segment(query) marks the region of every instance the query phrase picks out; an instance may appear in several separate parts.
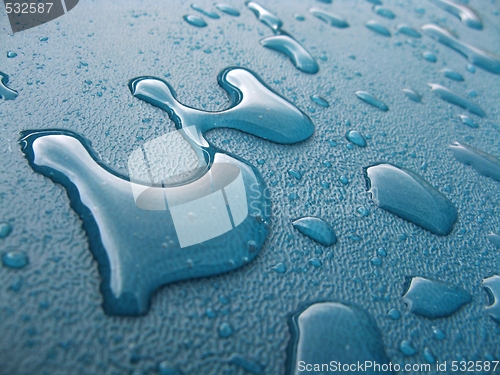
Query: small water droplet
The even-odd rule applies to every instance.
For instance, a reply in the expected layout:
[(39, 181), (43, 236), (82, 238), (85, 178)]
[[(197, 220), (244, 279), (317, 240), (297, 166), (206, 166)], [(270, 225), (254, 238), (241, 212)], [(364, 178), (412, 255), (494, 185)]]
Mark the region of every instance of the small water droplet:
[(329, 107), (329, 104), (327, 100), (316, 94), (315, 94), (310, 97), (312, 101), (321, 106), (327, 108), (325, 107)]
[(483, 280), (482, 285), (484, 287), (488, 294), (490, 305), (485, 308), (485, 311), (500, 325), (500, 276), (494, 275), (490, 277)]
[(423, 357), (426, 362), (430, 364), (432, 364), (436, 363), (436, 359), (430, 348), (426, 347), (425, 347), (423, 351)]
[(40, 42), (44, 42), (48, 41), (49, 38), (47, 37), (40, 37), (39, 40)]
[(444, 45), (457, 51), (466, 56), (470, 63), (487, 71), (494, 74), (500, 74), (500, 57), (472, 46), (460, 41), (452, 34), (448, 31), (434, 24), (427, 24), (421, 27), (421, 29), (424, 34), (436, 40)]
[(317, 8), (311, 8), (309, 11), (312, 15), (326, 23), (332, 26), (339, 28), (345, 28), (349, 27), (349, 25), (346, 20), (341, 17), (329, 12), (327, 12)]
[(6, 100), (13, 100), (18, 97), (18, 92), (12, 89), (7, 86), (9, 79), (8, 75), (0, 71), (0, 99), (2, 98)]
[(295, 14), (294, 17), (297, 21), (305, 21), (306, 18), (302, 15), (298, 14)]
[(445, 333), (440, 329), (437, 327), (433, 326), (432, 328), (433, 336), (435, 339), (440, 340), (444, 340), (446, 337)]
[(373, 7), (373, 11), (378, 15), (384, 17), (388, 19), (393, 19), (396, 17), (394, 13), (389, 9), (381, 5), (376, 5)]
[(183, 18), (186, 22), (193, 26), (200, 27), (200, 28), (208, 26), (207, 25), (207, 24), (203, 18), (191, 15), (184, 15)]
[(491, 233), (487, 235), (487, 239), (495, 246), (498, 248), (500, 248), (500, 234), (496, 233)]
[(478, 125), (469, 117), (465, 115), (459, 115), (459, 117), (462, 123), (472, 128), (478, 128)]
[(368, 20), (365, 24), (366, 27), (372, 31), (378, 34), (386, 37), (390, 37), (391, 36), (391, 32), (384, 26), (376, 21), (372, 20)]
[(373, 265), (377, 266), (381, 266), (382, 264), (382, 259), (378, 257), (374, 257), (370, 259), (370, 261)]
[(466, 109), (470, 112), (475, 114), (481, 117), (485, 117), (486, 115), (484, 111), (476, 104), (471, 101), (456, 94), (451, 91), (447, 88), (438, 84), (429, 83), (428, 85), (431, 89), (433, 93), (442, 99), (450, 103), (458, 106), (462, 108)]
[(398, 24), (396, 27), (397, 32), (398, 32), (407, 36), (415, 38), (421, 38), (421, 35), (418, 31), (411, 27), (405, 24)]
[(288, 174), (298, 180), (300, 180), (302, 179), (302, 175), (299, 170), (293, 169), (289, 169), (288, 172)]
[(27, 255), (23, 252), (21, 251), (10, 251), (2, 254), (2, 262), (4, 266), (17, 269), (23, 268), (29, 264), (29, 259)]
[(283, 24), (282, 20), (278, 17), (260, 5), (255, 2), (251, 1), (247, 1), (246, 6), (253, 12), (260, 22), (262, 22), (273, 30), (279, 30)]
[(360, 147), (366, 147), (367, 144), (365, 139), (362, 134), (357, 131), (353, 130), (351, 130), (346, 133), (346, 137), (348, 141)]
[(221, 323), (218, 329), (219, 338), (220, 337), (222, 338), (226, 338), (230, 337), (233, 333), (233, 328), (229, 323), (225, 322)]
[(421, 227), (435, 234), (443, 236), (450, 233), (457, 218), (457, 211), (454, 205), (443, 195), (420, 176), (414, 172), (388, 164), (377, 164), (366, 169), (367, 181), (369, 191), (375, 204), (381, 208)]
[(0, 239), (6, 238), (11, 232), (12, 231), (12, 227), (9, 223), (5, 222), (1, 222), (0, 225)]
[(492, 155), (486, 153), (465, 144), (457, 142), (453, 142), (449, 147), (450, 150), (455, 158), (462, 163), (469, 165), (481, 175), (492, 178), (496, 181), (500, 181), (500, 160)]
[(194, 4), (192, 4), (191, 7), (193, 10), (197, 11), (210, 18), (215, 19), (219, 19), (220, 17), (217, 13), (209, 11), (207, 11), (200, 7)]
[(441, 71), (444, 75), (447, 78), (460, 82), (464, 81), (464, 80), (463, 76), (459, 73), (447, 68)]
[(312, 265), (313, 267), (318, 268), (322, 266), (322, 261), (315, 257), (308, 260), (308, 264)]
[(290, 59), (297, 69), (309, 74), (314, 74), (319, 71), (319, 67), (317, 63), (307, 50), (299, 43), (294, 39), (288, 35), (276, 35), (271, 37), (263, 38), (260, 42), (264, 47), (269, 48), (284, 54)]
[(326, 222), (322, 219), (315, 217), (306, 217), (298, 219), (292, 222), (292, 225), (302, 234), (308, 237), (324, 246), (330, 246), (336, 243), (337, 240), (335, 232), (331, 225)]
[(214, 6), (219, 10), (229, 15), (236, 17), (240, 16), (240, 12), (236, 9), (231, 6), (226, 4), (219, 3)]
[(253, 374), (260, 374), (265, 370), (265, 366), (261, 364), (258, 360), (254, 358), (250, 358), (237, 353), (233, 353), (230, 358), (228, 362), (236, 366), (241, 368), (246, 371)]
[(442, 9), (457, 17), (467, 26), (474, 29), (481, 30), (483, 27), (482, 22), (478, 15), (474, 11), (468, 7), (464, 5), (455, 3), (451, 1), (447, 0), (429, 0), (429, 1)]
[(389, 107), (383, 102), (382, 101), (371, 94), (365, 91), (356, 91), (355, 94), (358, 98), (371, 105), (383, 111), (388, 111)]
[(410, 312), (417, 315), (432, 319), (446, 317), (450, 316), (463, 306), (471, 302), (472, 298), (469, 292), (457, 286), (439, 281), (431, 280), (420, 277), (413, 277), (407, 281), (405, 293), (403, 296), (403, 300), (408, 306)]
[(416, 354), (418, 352), (416, 348), (407, 340), (402, 340), (399, 347), (400, 351), (406, 356), (412, 356)]
[(473, 74), (477, 73), (476, 72), (476, 69), (474, 65), (470, 64), (467, 64), (466, 69), (468, 71)]
[(342, 184), (347, 185), (349, 182), (349, 180), (347, 176), (341, 175), (339, 178), (339, 180)]
[(419, 94), (415, 91), (411, 89), (405, 88), (401, 90), (403, 91), (403, 92), (406, 96), (406, 97), (415, 102), (416, 102), (420, 103), (422, 99), (421, 95)]
[(182, 374), (178, 368), (168, 361), (162, 361), (158, 366), (158, 370), (160, 375), (182, 375)]
[(423, 58), (428, 61), (434, 63), (438, 62), (437, 61), (437, 58), (435, 54), (429, 51), (424, 51), (422, 54)]
[(7, 54), (7, 58), (14, 58), (18, 56), (18, 54), (16, 52), (12, 51), (8, 51)]
[(282, 274), (286, 273), (287, 269), (286, 265), (283, 263), (281, 262), (277, 264), (274, 266), (270, 268), (277, 273)]
[(368, 208), (364, 207), (358, 207), (357, 210), (357, 212), (361, 215), (365, 217), (369, 216), (370, 212), (370, 210)]
[(401, 318), (401, 314), (400, 311), (394, 308), (391, 308), (387, 313), (388, 317), (393, 320), (399, 320)]

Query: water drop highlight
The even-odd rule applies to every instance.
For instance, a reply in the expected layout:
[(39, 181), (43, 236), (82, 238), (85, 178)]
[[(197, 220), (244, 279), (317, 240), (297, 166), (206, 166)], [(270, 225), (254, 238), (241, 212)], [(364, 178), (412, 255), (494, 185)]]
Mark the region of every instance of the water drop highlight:
[(373, 95), (365, 91), (356, 91), (355, 94), (358, 98), (367, 103), (385, 112), (389, 110), (389, 107), (383, 102), (379, 99), (377, 98)]
[(324, 246), (331, 246), (337, 242), (337, 238), (334, 230), (330, 224), (320, 218), (314, 217), (306, 217), (295, 220), (291, 224), (302, 234), (310, 238), (316, 242)]

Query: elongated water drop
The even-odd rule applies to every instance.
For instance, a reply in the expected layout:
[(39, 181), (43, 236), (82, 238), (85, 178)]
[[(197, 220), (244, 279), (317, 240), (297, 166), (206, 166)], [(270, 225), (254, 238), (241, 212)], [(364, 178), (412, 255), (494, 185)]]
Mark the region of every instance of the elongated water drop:
[(365, 91), (356, 91), (355, 94), (358, 98), (371, 105), (383, 111), (388, 111), (389, 107), (383, 102), (382, 101), (371, 94)]
[(316, 94), (315, 94), (310, 97), (312, 101), (321, 106), (326, 108), (329, 107), (329, 104), (327, 100), (320, 96)]
[(257, 359), (245, 356), (241, 354), (237, 353), (233, 353), (230, 358), (228, 362), (238, 367), (243, 369), (247, 372), (254, 374), (260, 374), (265, 370), (265, 366), (260, 363)]
[(203, 18), (191, 15), (184, 15), (183, 18), (186, 22), (193, 26), (200, 27), (200, 28), (208, 26), (207, 25)]
[(406, 96), (406, 97), (415, 102), (416, 102), (420, 103), (422, 99), (421, 95), (419, 94), (415, 91), (411, 89), (405, 88), (401, 90), (403, 91), (403, 92)]
[(372, 31), (378, 34), (386, 37), (390, 37), (391, 36), (391, 32), (384, 26), (376, 21), (372, 20), (368, 20), (365, 24), (366, 27)]
[(209, 11), (207, 11), (200, 7), (194, 4), (192, 4), (191, 7), (192, 9), (197, 11), (210, 18), (215, 19), (219, 19), (220, 17), (217, 13)]
[(459, 73), (447, 68), (441, 71), (444, 75), (447, 78), (460, 82), (464, 81), (464, 80), (463, 76)]
[(439, 281), (431, 280), (420, 277), (414, 277), (407, 283), (405, 292), (402, 300), (408, 305), (409, 311), (417, 315), (432, 319), (447, 317), (453, 314), (462, 306), (471, 302), (472, 300), (470, 293), (457, 286)]
[(346, 138), (352, 143), (360, 147), (366, 147), (366, 141), (362, 134), (357, 131), (353, 130), (351, 130), (346, 133)]
[(421, 38), (421, 34), (418, 31), (411, 27), (405, 24), (398, 24), (396, 27), (397, 32), (398, 32), (407, 36), (409, 36), (415, 38)]
[(449, 147), (450, 150), (455, 158), (462, 163), (469, 165), (480, 174), (500, 182), (500, 160), (494, 156), (472, 147), (463, 143), (453, 142)]
[(287, 35), (275, 35), (261, 40), (260, 42), (264, 47), (272, 49), (282, 53), (289, 57), (293, 64), (300, 70), (309, 74), (314, 74), (319, 71), (319, 67), (317, 63), (305, 48), (293, 38)]
[(315, 217), (305, 217), (300, 219), (299, 219), (292, 222), (293, 226), (302, 234), (308, 237), (324, 246), (330, 246), (336, 243), (337, 240), (335, 232), (331, 225), (326, 222), (322, 219)]
[(2, 261), (3, 265), (10, 268), (19, 269), (23, 268), (29, 264), (29, 259), (25, 252), (19, 251), (8, 251), (10, 252), (3, 253), (1, 259), (2, 257)]
[(376, 5), (373, 7), (373, 11), (378, 15), (384, 17), (388, 19), (393, 19), (396, 17), (394, 13), (389, 9), (381, 5)]
[(456, 105), (469, 111), (479, 116), (484, 117), (486, 116), (485, 112), (476, 104), (471, 101), (456, 94), (447, 88), (441, 85), (437, 84), (429, 83), (428, 85), (431, 89), (433, 93), (442, 99), (452, 104)]
[(3, 222), (1, 223), (0, 224), (0, 239), (6, 238), (11, 232), (12, 231), (12, 227), (9, 223)]
[(424, 58), (426, 60), (430, 62), (435, 63), (437, 62), (437, 58), (435, 54), (429, 51), (424, 51), (422, 54), (422, 55)]
[(257, 3), (252, 1), (247, 1), (246, 5), (255, 15), (259, 21), (263, 23), (269, 27), (274, 31), (279, 30), (283, 24), (282, 20), (278, 17)]
[(6, 100), (13, 100), (18, 97), (18, 92), (8, 87), (7, 84), (9, 80), (8, 75), (2, 72), (0, 72), (0, 99), (2, 98)]
[(469, 27), (474, 29), (481, 30), (483, 26), (482, 22), (478, 15), (470, 8), (464, 5), (458, 4), (448, 0), (429, 0), (430, 2), (452, 14), (460, 19), (463, 23)]
[(465, 115), (459, 115), (459, 117), (463, 124), (464, 124), (472, 128), (478, 128), (478, 125), (469, 117)]
[(240, 12), (236, 9), (229, 5), (221, 3), (215, 4), (215, 6), (218, 10), (219, 10), (229, 15), (236, 17), (240, 16)]
[(448, 31), (434, 24), (426, 24), (420, 28), (424, 34), (436, 40), (444, 45), (457, 51), (466, 57), (470, 63), (491, 73), (500, 74), (500, 57), (480, 49), (461, 42), (452, 34)]
[(485, 311), (500, 325), (500, 276), (496, 275), (492, 276), (484, 279), (482, 283), (483, 286), (488, 293), (490, 301), (490, 306), (485, 307)]
[(367, 181), (369, 191), (375, 204), (379, 207), (421, 227), (435, 234), (444, 236), (450, 233), (457, 218), (457, 211), (454, 205), (443, 195), (420, 176), (411, 171), (388, 164), (377, 164), (366, 169)]
[(346, 20), (332, 13), (324, 11), (320, 9), (316, 8), (312, 8), (308, 11), (317, 18), (332, 26), (339, 28), (345, 28), (349, 27), (349, 25)]
[[(299, 311), (292, 317), (290, 325), (291, 329), (291, 340), (289, 345), (286, 371), (286, 375), (298, 375), (306, 373), (315, 373), (320, 374), (325, 368), (321, 368), (321, 364), (329, 364), (333, 359), (339, 364), (351, 364), (366, 361), (379, 364), (385, 368), (390, 361), (385, 353), (381, 334), (373, 318), (366, 312), (358, 307), (336, 302), (319, 302), (311, 305)], [(301, 370), (300, 364), (316, 364), (320, 367), (306, 372)], [(375, 373), (379, 374), (389, 374), (389, 370)]]

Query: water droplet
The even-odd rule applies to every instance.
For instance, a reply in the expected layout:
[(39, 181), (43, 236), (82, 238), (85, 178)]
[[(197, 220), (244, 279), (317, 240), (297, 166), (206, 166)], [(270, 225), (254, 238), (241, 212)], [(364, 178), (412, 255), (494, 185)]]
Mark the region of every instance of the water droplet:
[(286, 265), (283, 263), (281, 262), (270, 268), (277, 273), (282, 274), (286, 273), (287, 269)]
[(342, 184), (346, 185), (350, 182), (349, 181), (348, 177), (347, 177), (343, 175), (342, 174), (339, 178), (339, 180)]
[(478, 128), (478, 125), (469, 117), (465, 115), (459, 115), (459, 117), (463, 124), (464, 124), (472, 128)]
[[(130, 179), (113, 172), (103, 164), (97, 161), (88, 143), (81, 137), (69, 131), (57, 130), (24, 132), (20, 141), (24, 153), (33, 169), (65, 187), (72, 206), (82, 219), (89, 238), (89, 246), (100, 266), (105, 312), (115, 315), (139, 315), (147, 312), (151, 294), (161, 285), (184, 279), (209, 276), (237, 269), (256, 256), (268, 234), (269, 200), (264, 194), (265, 184), (260, 175), (251, 165), (216, 148), (206, 141), (204, 133), (216, 127), (227, 127), (240, 130), (281, 143), (294, 143), (304, 136), (309, 137), (314, 129), (309, 118), (294, 106), (273, 92), (252, 72), (238, 68), (229, 68), (219, 74), (219, 83), (228, 93), (231, 99), (230, 108), (217, 112), (207, 112), (185, 106), (177, 101), (170, 86), (159, 78), (143, 77), (132, 80), (129, 86), (134, 96), (166, 111), (178, 130), (149, 141), (133, 152), (129, 158)], [(255, 241), (257, 251), (250, 252), (249, 241)], [(261, 194), (249, 194), (250, 188), (259, 190)], [(164, 246), (166, 236), (169, 240), (168, 250)]]
[(432, 3), (444, 10), (457, 17), (467, 26), (474, 29), (481, 30), (483, 27), (482, 22), (478, 15), (471, 9), (466, 6), (461, 4), (457, 4), (451, 1), (447, 0), (428, 0)]
[(424, 51), (422, 54), (423, 58), (428, 61), (434, 63), (438, 62), (437, 61), (437, 58), (434, 53), (433, 53), (429, 51)]
[(500, 248), (500, 234), (496, 233), (491, 233), (487, 235), (487, 239), (495, 246), (498, 248)]
[(400, 33), (410, 37), (417, 38), (421, 38), (421, 34), (418, 31), (411, 27), (405, 24), (399, 24), (396, 26), (396, 30)]
[(299, 170), (293, 169), (289, 169), (288, 172), (288, 174), (298, 180), (300, 180), (302, 179), (302, 175)]
[(378, 257), (372, 257), (370, 261), (373, 265), (377, 266), (381, 266), (382, 264), (382, 259), (381, 259)]
[(457, 142), (453, 142), (449, 147), (450, 150), (455, 158), (462, 163), (472, 166), (478, 173), (484, 176), (492, 178), (496, 181), (500, 181), (500, 160), (492, 155), (486, 153), (465, 144)]
[(331, 4), (332, 2), (332, 0), (316, 0), (319, 2), (327, 4)]
[(496, 275), (484, 279), (482, 283), (483, 287), (484, 287), (488, 294), (490, 305), (485, 308), (485, 310), (496, 322), (500, 324), (500, 276)]
[(446, 337), (445, 333), (440, 329), (434, 326), (432, 328), (433, 336), (435, 339), (440, 340), (444, 340)]
[(453, 80), (460, 82), (464, 81), (464, 80), (463, 76), (459, 73), (447, 68), (441, 71), (444, 75), (446, 77)]
[(477, 73), (476, 72), (476, 69), (474, 65), (470, 64), (467, 64), (466, 68), (467, 70), (468, 71), (473, 74)]
[(48, 41), (49, 38), (47, 37), (40, 37), (39, 40), (40, 42), (44, 42)]
[(380, 5), (376, 5), (373, 7), (373, 11), (378, 15), (384, 17), (388, 19), (393, 19), (396, 17), (394, 13), (389, 9)]
[(439, 281), (429, 280), (422, 277), (414, 277), (407, 281), (403, 300), (408, 306), (410, 312), (417, 315), (432, 319), (446, 317), (450, 316), (457, 311), (464, 305), (470, 303), (472, 300), (470, 293), (457, 286)]
[(19, 269), (24, 267), (29, 264), (29, 259), (27, 255), (23, 252), (21, 251), (10, 251), (2, 254), (2, 262), (4, 266), (11, 268)]
[(231, 6), (226, 4), (219, 3), (214, 6), (219, 10), (229, 15), (236, 17), (240, 16), (240, 12), (236, 9)]
[(327, 100), (316, 94), (315, 94), (310, 97), (312, 101), (321, 106), (327, 108), (325, 107), (329, 107), (329, 104)]
[(366, 217), (370, 214), (370, 210), (368, 208), (364, 207), (358, 207), (357, 212), (361, 215), (365, 217)]
[(315, 217), (306, 217), (298, 219), (292, 222), (292, 225), (302, 234), (308, 237), (324, 246), (330, 246), (336, 243), (337, 240), (335, 232), (331, 225), (326, 222), (322, 219)]
[(320, 259), (313, 257), (315, 258), (312, 258), (308, 260), (308, 264), (309, 264), (315, 267), (316, 268), (318, 268), (322, 266), (322, 264), (321, 260), (318, 260)]
[(457, 211), (454, 205), (443, 195), (420, 176), (414, 172), (388, 164), (377, 164), (366, 169), (368, 187), (374, 202), (379, 207), (421, 227), (435, 234), (443, 236), (450, 233), (457, 218)]
[(0, 99), (2, 98), (6, 100), (13, 100), (18, 97), (18, 92), (12, 89), (7, 86), (9, 79), (8, 75), (2, 72), (0, 72)]
[(404, 340), (402, 341), (401, 342), (399, 348), (401, 352), (402, 353), (406, 356), (411, 356), (415, 355), (418, 351), (414, 347), (408, 340)]
[(394, 308), (393, 308), (389, 310), (387, 314), (390, 319), (395, 320), (399, 320), (401, 318), (401, 314), (400, 311)]
[(428, 85), (430, 86), (433, 93), (442, 99), (450, 103), (458, 106), (462, 108), (466, 109), (470, 112), (475, 114), (481, 117), (485, 117), (486, 115), (484, 111), (476, 104), (471, 101), (456, 94), (451, 91), (447, 88), (438, 84), (429, 83)]
[[(323, 302), (313, 304), (300, 311), (293, 316), (291, 322), (291, 340), (289, 346), (286, 375), (298, 375), (304, 373), (300, 370), (299, 361), (309, 364), (328, 364), (333, 358), (340, 364), (350, 364), (359, 361), (371, 361), (381, 365), (388, 364), (389, 360), (385, 354), (381, 334), (373, 318), (365, 311), (357, 307), (335, 302)], [(319, 366), (314, 372), (319, 374), (323, 370)]]
[(160, 375), (182, 375), (182, 374), (173, 364), (168, 361), (162, 361), (158, 366), (158, 370)]
[(317, 8), (311, 8), (309, 11), (312, 15), (326, 23), (332, 26), (339, 28), (345, 28), (349, 27), (349, 25), (346, 20), (341, 17), (329, 12), (327, 12)]
[(264, 47), (269, 48), (282, 53), (288, 56), (297, 69), (309, 74), (314, 74), (319, 71), (319, 67), (317, 63), (314, 59), (304, 47), (294, 39), (288, 35), (277, 35), (265, 38), (260, 41), (260, 42)]
[(226, 338), (230, 337), (233, 333), (233, 328), (229, 323), (225, 322), (221, 323), (218, 329), (219, 338), (220, 337), (222, 338)]
[(421, 27), (421, 29), (424, 34), (436, 40), (444, 45), (457, 51), (466, 57), (470, 63), (491, 73), (500, 74), (500, 57), (459, 41), (455, 36), (448, 31), (434, 24), (427, 24)]
[(353, 130), (351, 130), (347, 132), (346, 135), (347, 140), (356, 145), (360, 147), (366, 147), (366, 141), (362, 134), (357, 131)]
[(12, 51), (8, 51), (7, 54), (7, 58), (14, 58), (18, 56), (16, 52)]
[(207, 25), (207, 24), (203, 18), (191, 15), (184, 15), (183, 18), (186, 22), (193, 26), (200, 27), (200, 28), (208, 26)]
[(192, 4), (191, 7), (193, 10), (197, 11), (210, 18), (215, 19), (219, 19), (220, 17), (217, 13), (209, 11), (207, 11), (200, 7), (194, 4)]
[(436, 363), (436, 360), (434, 355), (430, 349), (431, 348), (425, 347), (423, 351), (423, 357), (426, 362), (430, 364), (432, 364)]
[(257, 359), (253, 358), (249, 358), (237, 353), (233, 353), (230, 358), (228, 362), (236, 366), (241, 368), (246, 371), (253, 374), (260, 374), (265, 370), (265, 366), (260, 363)]
[(405, 88), (401, 90), (403, 91), (403, 92), (406, 96), (406, 97), (415, 102), (416, 102), (420, 103), (422, 99), (421, 95), (419, 94), (415, 91), (411, 89)]
[(305, 21), (306, 18), (302, 15), (298, 14), (295, 14), (294, 17), (297, 21)]
[(11, 232), (12, 231), (12, 227), (9, 223), (5, 222), (1, 222), (3, 223), (0, 223), (0, 239), (6, 238)]
[(391, 32), (384, 26), (376, 21), (372, 20), (368, 20), (365, 24), (366, 27), (372, 31), (378, 34), (386, 37), (390, 37), (391, 36)]
[(255, 15), (259, 21), (263, 23), (275, 31), (279, 30), (283, 24), (282, 20), (278, 17), (260, 5), (252, 1), (247, 1), (246, 5)]
[(358, 98), (371, 105), (383, 111), (388, 111), (389, 107), (383, 102), (382, 101), (371, 94), (365, 91), (356, 91), (355, 94)]

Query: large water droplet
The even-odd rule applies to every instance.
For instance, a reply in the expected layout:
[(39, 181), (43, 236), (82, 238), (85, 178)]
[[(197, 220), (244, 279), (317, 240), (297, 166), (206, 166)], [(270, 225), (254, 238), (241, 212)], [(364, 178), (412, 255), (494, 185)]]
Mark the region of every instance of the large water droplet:
[(444, 75), (446, 77), (453, 80), (460, 82), (464, 81), (464, 80), (463, 76), (459, 73), (447, 68), (441, 71)]
[(18, 92), (8, 87), (7, 84), (9, 80), (8, 75), (2, 72), (0, 72), (0, 99), (2, 98), (6, 100), (13, 100), (18, 97)]
[(471, 101), (456, 94), (447, 88), (441, 85), (437, 84), (430, 83), (428, 84), (431, 89), (433, 93), (442, 99), (452, 104), (456, 105), (469, 111), (479, 116), (484, 117), (486, 116), (485, 112), (476, 104)]
[(10, 252), (3, 253), (2, 256), (2, 262), (4, 266), (11, 268), (19, 269), (24, 267), (29, 264), (29, 259), (25, 252), (19, 251), (8, 251)]
[(366, 147), (366, 141), (362, 134), (357, 131), (353, 130), (351, 130), (346, 133), (346, 138), (352, 143), (360, 147)]
[(484, 279), (482, 283), (483, 286), (488, 293), (490, 301), (490, 305), (485, 308), (485, 310), (496, 322), (500, 324), (500, 276), (496, 275)]
[(383, 111), (388, 111), (389, 107), (383, 102), (379, 99), (377, 98), (373, 95), (365, 91), (356, 91), (355, 94), (358, 98), (371, 105)]
[(12, 227), (9, 223), (5, 222), (1, 222), (3, 223), (0, 223), (0, 239), (6, 238), (11, 232), (12, 231)]
[(330, 246), (336, 243), (337, 240), (335, 232), (331, 225), (326, 222), (322, 219), (315, 217), (306, 217), (295, 220), (291, 224), (302, 234), (308, 237), (324, 246)]
[(260, 43), (265, 47), (275, 50), (284, 54), (289, 57), (293, 64), (300, 70), (309, 74), (314, 74), (319, 71), (319, 67), (317, 63), (314, 59), (304, 47), (294, 39), (288, 35), (275, 35), (261, 40)]
[(257, 3), (252, 1), (247, 1), (246, 5), (255, 15), (259, 21), (263, 23), (275, 31), (280, 29), (283, 24), (282, 20), (278, 17)]
[(408, 306), (410, 312), (428, 318), (433, 319), (447, 317), (453, 314), (464, 305), (470, 303), (472, 300), (470, 293), (457, 286), (439, 281), (431, 280), (420, 277), (412, 277), (407, 284), (403, 300)]
[(236, 9), (229, 5), (221, 3), (215, 4), (215, 6), (218, 10), (219, 10), (229, 15), (237, 17), (240, 16), (240, 12)]
[(208, 26), (207, 25), (207, 24), (203, 18), (191, 15), (184, 15), (183, 18), (186, 22), (193, 26), (200, 27), (200, 28)]
[(459, 117), (463, 124), (464, 124), (472, 128), (478, 128), (478, 125), (469, 117), (465, 115), (459, 115)]
[(403, 92), (406, 96), (406, 97), (415, 102), (416, 102), (420, 103), (422, 99), (421, 95), (419, 94), (415, 91), (411, 89), (405, 88), (401, 90), (403, 91)]
[(249, 358), (237, 353), (233, 353), (228, 362), (236, 366), (241, 368), (246, 371), (253, 374), (260, 374), (265, 370), (265, 366), (260, 363), (257, 359), (253, 358)]
[(389, 9), (381, 5), (376, 5), (373, 7), (373, 11), (378, 15), (384, 17), (388, 19), (393, 19), (396, 17), (394, 13)]
[(398, 168), (390, 164), (377, 164), (366, 169), (368, 187), (374, 202), (377, 206), (421, 227), (435, 234), (443, 236), (450, 233), (457, 218), (457, 211), (454, 205), (443, 195), (420, 176), (413, 172), (402, 168)]
[[(285, 143), (293, 143), (312, 134), (313, 126), (308, 117), (291, 104), (270, 90), (251, 71), (230, 67), (219, 74), (219, 83), (233, 99), (230, 108), (219, 112), (206, 112), (184, 106), (177, 101), (170, 86), (159, 78), (141, 77), (130, 81), (130, 88), (134, 96), (166, 111), (179, 130), (148, 142), (132, 153), (129, 159), (130, 180), (113, 172), (97, 160), (86, 141), (74, 133), (60, 130), (24, 132), (21, 141), (23, 151), (33, 169), (65, 187), (73, 208), (81, 217), (89, 239), (90, 248), (99, 264), (103, 282), (104, 308), (107, 313), (121, 315), (138, 315), (147, 312), (150, 294), (161, 285), (184, 279), (214, 275), (241, 267), (256, 256), (268, 233), (269, 201), (264, 195), (265, 184), (257, 171), (244, 161), (225, 153), (209, 144), (202, 134), (216, 127), (229, 127)], [(181, 160), (191, 154), (195, 162), (184, 164), (189, 168), (179, 175), (177, 163), (169, 167), (171, 159)], [(184, 143), (189, 146), (190, 154), (177, 155), (178, 150), (184, 150)], [(254, 251), (247, 245), (250, 240), (255, 242)]]
[(482, 22), (478, 15), (471, 9), (464, 5), (458, 4), (448, 0), (428, 0), (432, 3), (452, 14), (457, 17), (466, 25), (471, 28), (481, 30), (483, 27)]
[(317, 8), (312, 8), (308, 11), (317, 18), (331, 25), (332, 26), (339, 28), (345, 28), (349, 27), (349, 25), (346, 20), (341, 17), (329, 12), (327, 12)]
[(391, 36), (391, 32), (384, 26), (376, 21), (372, 20), (368, 20), (365, 24), (366, 27), (372, 31), (378, 34), (386, 37), (390, 37)]
[(421, 34), (418, 31), (411, 27), (405, 24), (398, 24), (396, 27), (397, 32), (398, 32), (407, 36), (409, 36), (415, 38), (421, 38)]
[[(292, 338), (289, 346), (286, 375), (297, 375), (307, 373), (321, 374), (326, 369), (320, 364), (329, 364), (334, 360), (338, 365), (369, 361), (374, 362), (383, 366), (382, 371), (375, 373), (380, 374), (391, 373), (387, 368), (389, 361), (385, 353), (380, 332), (373, 318), (365, 311), (357, 307), (335, 302), (323, 302), (313, 304), (300, 311), (293, 316), (290, 324)], [(306, 372), (299, 364), (316, 364), (318, 367)]]
[(215, 19), (219, 19), (220, 17), (217, 13), (209, 11), (207, 11), (200, 7), (194, 4), (192, 4), (191, 7), (193, 10), (197, 11), (210, 18)]
[(500, 160), (492, 155), (486, 153), (480, 150), (474, 148), (463, 143), (453, 142), (449, 147), (449, 148), (453, 155), (458, 161), (471, 166), (480, 174), (491, 178), (496, 181), (500, 181)]
[(434, 24), (427, 24), (421, 27), (421, 29), (424, 34), (453, 49), (459, 52), (467, 58), (469, 62), (489, 72), (496, 74), (500, 74), (500, 57), (488, 52), (482, 50), (459, 41), (455, 36), (448, 31)]

